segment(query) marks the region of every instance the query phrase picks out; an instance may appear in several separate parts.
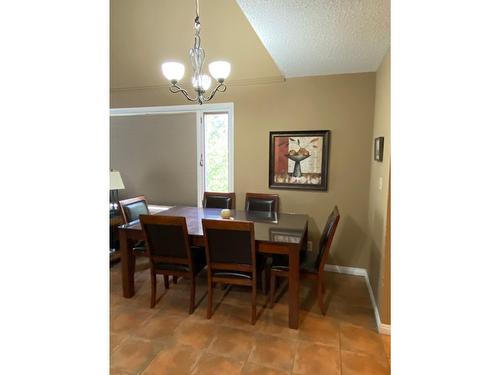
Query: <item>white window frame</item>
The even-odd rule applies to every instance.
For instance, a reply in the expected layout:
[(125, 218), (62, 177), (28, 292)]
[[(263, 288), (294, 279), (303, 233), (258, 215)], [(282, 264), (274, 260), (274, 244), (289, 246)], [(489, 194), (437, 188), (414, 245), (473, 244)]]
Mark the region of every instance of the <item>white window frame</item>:
[(228, 112), (228, 137), (229, 143), (228, 147), (229, 157), (228, 175), (230, 192), (234, 191), (234, 103), (212, 103), (214, 104), (192, 105), (164, 106), (141, 107), (119, 108), (114, 108), (110, 109), (110, 117), (131, 116), (171, 114), (188, 113), (196, 113), (196, 120), (197, 154), (196, 162), (197, 178), (197, 203), (198, 207), (202, 207), (204, 188), (204, 167), (200, 165), (201, 158), (205, 160), (203, 139), (204, 135), (203, 123), (203, 117), (204, 113), (213, 113)]

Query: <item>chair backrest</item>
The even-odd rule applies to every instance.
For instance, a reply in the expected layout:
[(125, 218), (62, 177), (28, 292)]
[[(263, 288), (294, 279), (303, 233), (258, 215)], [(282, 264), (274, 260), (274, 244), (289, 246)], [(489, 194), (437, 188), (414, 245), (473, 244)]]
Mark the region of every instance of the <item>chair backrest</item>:
[(150, 215), (140, 215), (140, 220), (146, 243), (149, 255), (152, 263), (189, 264), (191, 267), (191, 253), (189, 243), (187, 226), (185, 217)]
[(279, 195), (275, 194), (266, 194), (250, 193), (246, 193), (245, 208), (246, 211), (262, 211), (278, 213), (279, 205)]
[(322, 271), (327, 260), (329, 252), (338, 223), (340, 219), (339, 211), (337, 206), (335, 206), (334, 209), (329, 216), (326, 222), (320, 239), (319, 246), (319, 251), (315, 266), (318, 270)]
[(124, 222), (127, 223), (138, 220), (140, 215), (148, 215), (150, 214), (147, 202), (145, 196), (141, 195), (136, 197), (124, 200), (119, 201), (120, 209)]
[(254, 223), (246, 221), (218, 220), (214, 220), (202, 219), (203, 230), (205, 239), (205, 247), (208, 269), (224, 269), (246, 271), (251, 271), (255, 270), (256, 260), (255, 246)]
[(235, 192), (228, 193), (216, 192), (204, 192), (203, 207), (208, 208), (234, 209), (235, 209)]

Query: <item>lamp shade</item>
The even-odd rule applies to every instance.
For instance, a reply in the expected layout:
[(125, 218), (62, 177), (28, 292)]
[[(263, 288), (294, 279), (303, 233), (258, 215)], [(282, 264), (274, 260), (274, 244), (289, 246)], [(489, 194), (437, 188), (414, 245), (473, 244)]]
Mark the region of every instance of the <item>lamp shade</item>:
[(162, 64), (162, 71), (165, 77), (170, 81), (180, 81), (184, 75), (185, 69), (184, 65), (180, 63), (176, 62), (166, 62)]
[(209, 64), (209, 70), (212, 77), (218, 81), (227, 79), (229, 75), (231, 70), (231, 64), (225, 61), (215, 61)]
[(119, 171), (110, 171), (110, 190), (118, 190), (125, 189), (121, 176)]

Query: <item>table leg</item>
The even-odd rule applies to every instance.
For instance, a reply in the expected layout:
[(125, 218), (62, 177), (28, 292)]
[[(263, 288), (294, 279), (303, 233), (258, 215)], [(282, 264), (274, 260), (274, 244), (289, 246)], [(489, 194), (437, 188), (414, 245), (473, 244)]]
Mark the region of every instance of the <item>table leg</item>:
[(132, 248), (128, 240), (127, 233), (125, 230), (119, 229), (120, 252), (121, 264), (122, 282), (123, 296), (126, 298), (131, 298), (135, 295), (134, 284), (135, 260), (135, 256), (132, 251)]
[(299, 320), (299, 283), (300, 279), (299, 268), (299, 249), (294, 249), (289, 252), (289, 327), (293, 329), (297, 329)]

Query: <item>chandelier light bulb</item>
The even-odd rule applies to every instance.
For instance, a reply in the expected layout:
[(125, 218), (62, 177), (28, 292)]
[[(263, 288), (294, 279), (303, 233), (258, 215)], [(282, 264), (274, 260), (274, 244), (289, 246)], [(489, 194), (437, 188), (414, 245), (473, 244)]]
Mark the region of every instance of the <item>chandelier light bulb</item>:
[(194, 77), (193, 76), (192, 83), (194, 88), (197, 89), (200, 87), (200, 83), (201, 84), (201, 88), (203, 91), (207, 91), (210, 88), (211, 84), (211, 80), (210, 76), (206, 75), (200, 75), (202, 76)]
[(223, 61), (215, 61), (209, 64), (209, 71), (213, 78), (220, 82), (224, 81), (229, 75), (231, 70), (231, 66), (229, 62)]
[(176, 82), (180, 81), (184, 75), (185, 68), (183, 64), (176, 62), (166, 62), (162, 64), (162, 71), (164, 75), (169, 81)]

